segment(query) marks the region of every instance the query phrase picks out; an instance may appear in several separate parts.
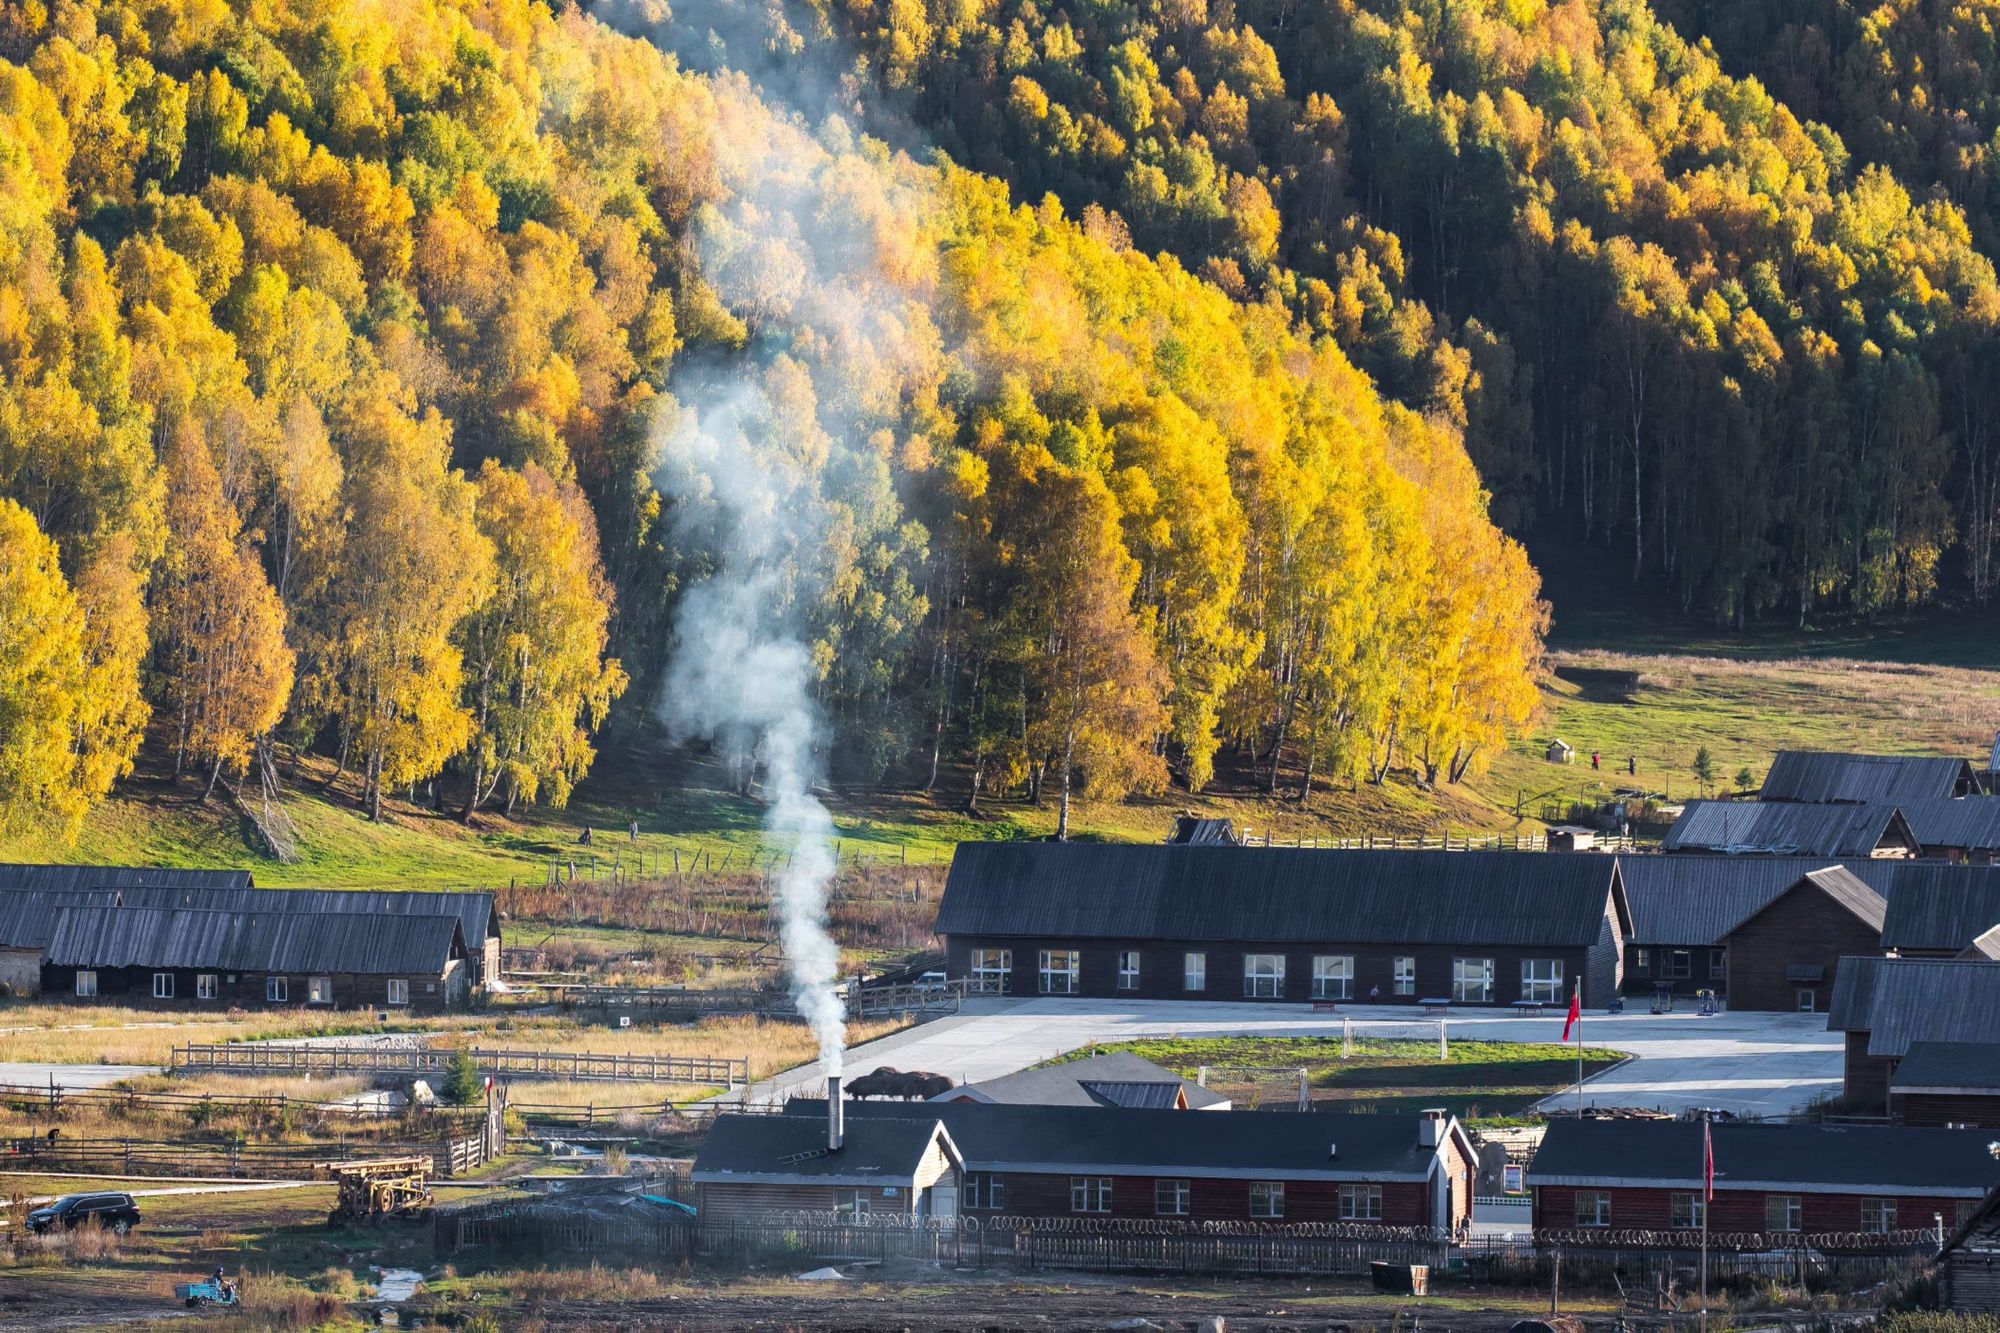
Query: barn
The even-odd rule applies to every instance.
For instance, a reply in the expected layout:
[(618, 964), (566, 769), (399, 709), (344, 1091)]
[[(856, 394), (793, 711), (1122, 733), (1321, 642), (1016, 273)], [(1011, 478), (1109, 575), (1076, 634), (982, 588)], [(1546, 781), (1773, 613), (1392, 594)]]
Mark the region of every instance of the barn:
[(1844, 1096), (1857, 1105), (1885, 1107), (1896, 1067), (1915, 1043), (1926, 1041), (2000, 1043), (2000, 961), (1863, 957), (1842, 960), (1829, 1008), (1828, 1028), (1845, 1034)]
[(1980, 791), (1978, 777), (1968, 761), (1946, 757), (1873, 755), (1806, 751), (1780, 751), (1775, 755), (1760, 793), (1761, 801), (1830, 804), (1901, 804), (1912, 801), (1943, 800), (1975, 795)]
[(1806, 872), (1761, 908), (1729, 930), (1723, 940), (1728, 976), (1729, 1005), (1732, 1010), (1817, 1013), (1825, 1010), (1843, 957), (1878, 953), (1887, 906), (1881, 894), (1844, 867), (1833, 866)]
[(1607, 856), (1502, 852), (1380, 851), (1006, 842), (958, 845), (935, 924), (946, 945), (950, 972), (1019, 994), (1148, 999), (1234, 999), (1334, 1003), (1562, 1004), (1580, 980), (1585, 1005), (1604, 1006), (1619, 992), (1628, 922), (1616, 859)]
[(1916, 857), (1922, 849), (1896, 807), (1835, 804), (1806, 804), (1701, 800), (1689, 802), (1661, 842), (1665, 853), (1705, 852), (1738, 855), (1886, 858)]

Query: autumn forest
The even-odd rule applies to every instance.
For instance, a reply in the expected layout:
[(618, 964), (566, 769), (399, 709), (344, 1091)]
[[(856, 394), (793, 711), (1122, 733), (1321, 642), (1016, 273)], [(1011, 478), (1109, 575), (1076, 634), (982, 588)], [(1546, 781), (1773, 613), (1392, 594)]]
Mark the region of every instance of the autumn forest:
[(765, 5), (739, 0), (25, 0), (0, 7), (0, 825), (76, 828), (142, 757), (201, 793), (279, 781), (274, 754), (315, 753), (347, 778), (366, 814), (423, 790), (459, 814), (568, 801), (606, 727), (639, 727), (658, 713), (687, 593), (723, 559), (688, 440), (735, 452), (778, 479), (786, 534), (765, 594), (807, 647), (831, 777), (987, 794), (1201, 790), (1226, 756), (1262, 789), (1306, 799), (1317, 782), (1465, 779), (1531, 721), (1548, 610), (1522, 541), (1560, 529), (1652, 594), (1722, 625), (1921, 607), (1957, 587), (1983, 602), (2000, 578), (1995, 142), (2000, 129), (1999, 3), (1684, 0), (811, 0)]

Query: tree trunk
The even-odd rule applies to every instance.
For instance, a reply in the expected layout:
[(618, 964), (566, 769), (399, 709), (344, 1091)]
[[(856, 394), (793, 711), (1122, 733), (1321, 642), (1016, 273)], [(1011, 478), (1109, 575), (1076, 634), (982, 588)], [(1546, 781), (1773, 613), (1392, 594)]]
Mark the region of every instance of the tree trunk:
[(467, 800), (461, 812), (461, 822), (470, 826), (475, 811), (481, 801), (481, 782), (484, 775), (483, 759), (475, 759)]
[(218, 782), (223, 765), (222, 760), (218, 757), (212, 766), (211, 775), (200, 801), (204, 806), (208, 801)]
[(1056, 840), (1060, 842), (1067, 842), (1071, 804), (1073, 757), (1075, 741), (1075, 729), (1071, 728), (1066, 738), (1061, 768), (1061, 791)]

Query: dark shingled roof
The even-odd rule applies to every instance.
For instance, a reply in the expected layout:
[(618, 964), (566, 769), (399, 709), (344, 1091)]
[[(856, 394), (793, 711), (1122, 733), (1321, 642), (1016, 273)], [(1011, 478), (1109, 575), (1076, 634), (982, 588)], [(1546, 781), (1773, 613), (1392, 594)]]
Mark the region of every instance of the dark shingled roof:
[(1764, 801), (1824, 803), (1877, 803), (1900, 804), (1906, 801), (1951, 798), (1977, 789), (1977, 780), (1970, 764), (1963, 759), (1929, 756), (1889, 756), (1781, 750), (1774, 758), (1760, 794)]
[(1091, 1106), (1173, 1105), (1173, 1092), (1184, 1092), (1190, 1110), (1229, 1106), (1229, 1100), (1127, 1051), (1110, 1053), (1020, 1072), (954, 1088), (932, 1100), (955, 1100), (970, 1094), (974, 1100), (1008, 1104)]
[(1184, 815), (1177, 818), (1174, 829), (1168, 840), (1169, 845), (1235, 845), (1240, 842), (1229, 819), (1205, 818)]
[[(1630, 942), (1637, 945), (1713, 945), (1811, 871), (1838, 863), (1820, 857), (1738, 856), (1686, 853), (1673, 855), (1624, 855), (1619, 857), (1621, 879), (1631, 918)], [(1855, 872), (1866, 880), (1870, 872), (1865, 865)], [(1868, 866), (1904, 864), (1884, 859)]]
[(1887, 907), (1882, 895), (1847, 869), (1836, 865), (1806, 872), (1778, 898), (1783, 898), (1793, 892), (1819, 892), (1877, 933), (1881, 931)]
[[(1429, 1173), (1435, 1151), (1419, 1143), (1419, 1117), (1411, 1115), (1234, 1112), (1201, 1114), (1173, 1110), (953, 1103), (856, 1102), (847, 1109), (847, 1126), (879, 1118), (941, 1119), (971, 1171), (1046, 1173), (1160, 1174), (1213, 1178), (1423, 1180)], [(824, 1126), (825, 1102), (799, 1098), (787, 1104), (789, 1114)]]
[(1250, 942), (1459, 943), (1507, 946), (1592, 946), (1599, 938), (1608, 903), (1617, 898), (1617, 862), (1603, 855), (1500, 852), (1383, 851), (982, 842), (957, 845), (935, 928), (942, 935), (1245, 941)]
[[(1978, 1198), (2000, 1180), (2000, 1163), (1988, 1150), (1992, 1131), (1879, 1126), (1719, 1123), (1711, 1126), (1717, 1189), (1761, 1189), (1819, 1193), (1897, 1193)], [(1703, 1124), (1696, 1122), (1559, 1118), (1552, 1120), (1527, 1172), (1527, 1184), (1700, 1189), (1703, 1171)]]
[(1891, 1090), (1896, 1093), (1961, 1091), (1986, 1095), (2000, 1095), (2000, 1043), (1918, 1041), (1911, 1044), (1892, 1077)]
[(1661, 844), (1665, 852), (1686, 850), (1798, 856), (1865, 857), (1881, 846), (1916, 848), (1916, 841), (1895, 807), (1880, 806), (1820, 805), (1773, 802), (1689, 801)]
[(1899, 802), (1898, 806), (1918, 840), (1926, 848), (1955, 848), (1985, 851), (2000, 850), (2000, 797), (1974, 796), (1957, 799), (1937, 799)]
[(476, 952), (498, 924), (491, 892), (290, 889), (184, 886), (141, 886), (71, 891), (29, 891), (0, 894), (0, 948), (46, 948), (60, 910), (66, 906), (186, 907), (217, 911), (250, 912), (359, 913), (384, 916), (451, 915), (458, 917), (465, 938)]
[(1952, 959), (1916, 959), (1863, 956), (1843, 958), (1838, 966), (1829, 1007), (1828, 1030), (1869, 1033), (1869, 1056), (1900, 1058), (1918, 1041), (2000, 1042), (2000, 963)]
[(1961, 866), (1935, 862), (1906, 863), (1893, 874), (1893, 882), (1886, 894), (1890, 906), (1883, 930), (1883, 944), (1886, 949), (1949, 952), (1961, 951), (2000, 921), (2000, 866)]
[(143, 886), (198, 889), (249, 888), (254, 882), (248, 870), (0, 863), (0, 891), (69, 891), (139, 887)]
[(692, 1179), (698, 1183), (758, 1183), (772, 1179), (827, 1185), (878, 1185), (899, 1182), (909, 1186), (941, 1128), (936, 1108), (918, 1104), (931, 1114), (909, 1118), (872, 1118), (847, 1114), (840, 1151), (827, 1152), (826, 1102), (817, 1101), (818, 1115), (718, 1115), (704, 1138), (693, 1166)]
[(76, 906), (59, 909), (46, 958), (51, 965), (87, 968), (206, 968), (256, 972), (436, 976), (443, 972), (449, 959), (465, 951), (456, 915), (399, 916), (346, 912), (233, 912), (183, 908)]

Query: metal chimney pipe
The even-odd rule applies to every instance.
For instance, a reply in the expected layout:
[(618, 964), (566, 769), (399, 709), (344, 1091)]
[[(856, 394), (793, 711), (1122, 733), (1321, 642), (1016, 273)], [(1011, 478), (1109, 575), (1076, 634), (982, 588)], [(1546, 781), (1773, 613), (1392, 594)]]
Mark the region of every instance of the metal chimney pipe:
[(827, 1145), (830, 1152), (838, 1151), (842, 1148), (844, 1139), (844, 1113), (842, 1097), (842, 1079), (836, 1075), (827, 1078), (828, 1116), (828, 1134)]

